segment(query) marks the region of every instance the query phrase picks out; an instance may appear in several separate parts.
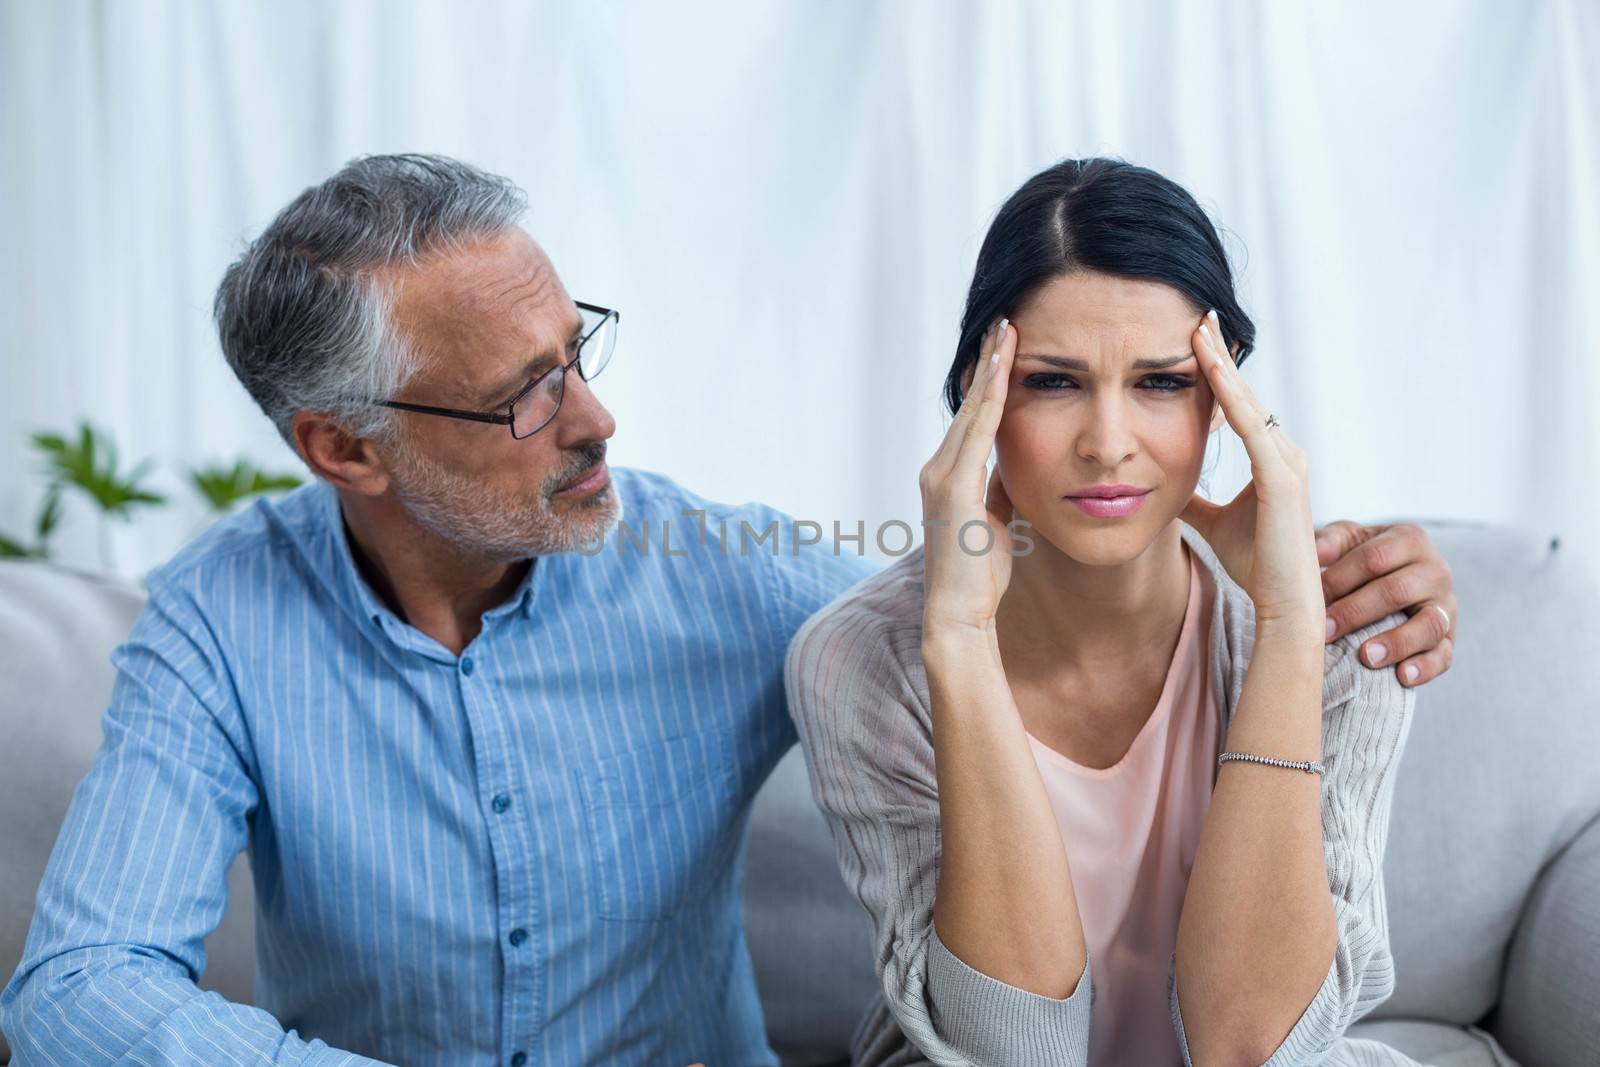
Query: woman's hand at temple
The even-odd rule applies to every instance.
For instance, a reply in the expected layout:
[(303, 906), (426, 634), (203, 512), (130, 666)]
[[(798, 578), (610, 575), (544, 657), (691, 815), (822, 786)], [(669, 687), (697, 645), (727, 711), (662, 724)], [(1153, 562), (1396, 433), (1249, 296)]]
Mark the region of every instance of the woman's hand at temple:
[(1323, 632), (1323, 595), (1310, 500), (1306, 457), (1281, 425), (1267, 426), (1268, 412), (1254, 396), (1224, 346), (1215, 312), (1209, 312), (1191, 336), (1191, 345), (1229, 423), (1243, 440), (1251, 463), (1251, 481), (1226, 505), (1216, 505), (1197, 493), (1180, 516), (1205, 537), (1230, 576), (1247, 592), (1254, 604), (1259, 625), (1301, 626), (1314, 635)]
[(985, 334), (975, 369), (962, 404), (941, 443), (919, 474), (924, 516), (925, 557), (924, 634), (952, 629), (979, 631), (993, 638), (996, 612), (1010, 580), (1012, 564), (1009, 524), (1013, 517), (1012, 504), (1001, 483), (997, 466), (992, 475), (986, 470), (1005, 403), (1017, 334), (1004, 318)]
[[(1450, 568), (1424, 529), (1412, 522), (1369, 526), (1341, 519), (1314, 531), (1314, 552), (1324, 610), (1324, 641), (1331, 641), (1402, 610), (1410, 620), (1370, 638), (1361, 646), (1360, 660), (1371, 668), (1392, 667), (1403, 685), (1420, 686), (1446, 672), (1452, 664), (1459, 612)], [(1229, 505), (1219, 507), (1196, 495), (1182, 517), (1205, 536), (1233, 577), (1256, 599), (1256, 592), (1242, 576), (1251, 566), (1248, 532), (1254, 530), (1261, 491), (1260, 462), (1254, 449), (1250, 451), (1253, 480)], [(1192, 340), (1208, 378), (1235, 430), (1241, 426), (1236, 410), (1248, 410), (1244, 430), (1263, 430), (1266, 412), (1249, 391), (1230, 356), (1208, 361), (1207, 353), (1222, 351), (1217, 323), (1208, 315), (1207, 338), (1197, 329)], [(1266, 433), (1286, 455), (1299, 458), (1303, 483), (1303, 455), (1280, 426)], [(1245, 402), (1229, 407), (1228, 391)], [(1250, 435), (1240, 432), (1250, 450)], [(1256, 600), (1259, 615), (1263, 602)]]
[[(1013, 988), (999, 993), (1010, 1011), (1040, 1011), (1038, 996), (1063, 1001), (1081, 988), (1088, 973), (1088, 955), (1065, 847), (1006, 676), (999, 649), (996, 614), (1012, 574), (1011, 501), (988, 464), (1005, 401), (1018, 335), (1003, 318), (985, 337), (961, 407), (938, 449), (919, 474), (925, 519), (922, 659), (927, 672), (939, 820), (939, 849), (929, 954), (929, 981), (951, 981), (952, 968), (943, 951), (970, 969)], [(1091, 989), (1071, 1011), (1086, 1012)]]

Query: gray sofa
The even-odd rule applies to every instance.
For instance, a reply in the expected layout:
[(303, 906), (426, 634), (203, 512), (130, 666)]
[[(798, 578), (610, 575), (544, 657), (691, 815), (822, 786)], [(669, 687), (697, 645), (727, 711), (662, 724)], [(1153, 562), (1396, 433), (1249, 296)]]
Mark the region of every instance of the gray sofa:
[[(1397, 976), (1396, 993), (1349, 1033), (1385, 1041), (1437, 1067), (1593, 1067), (1600, 1062), (1600, 662), (1600, 589), (1587, 565), (1547, 536), (1509, 527), (1424, 521), (1452, 567), (1464, 616), (1453, 671), (1423, 689), (1402, 765), (1385, 863), (1388, 910)], [(42, 563), (0, 563), (0, 981), (10, 977), (19, 959), (37, 885), (73, 788), (99, 744), (98, 718), (111, 688), (110, 650), (127, 632), (142, 600), (137, 590)], [(851, 1032), (873, 990), (867, 922), (836, 873), (831, 841), (811, 796), (798, 750), (784, 760), (756, 802), (747, 870), (746, 919), (773, 1042), (788, 1064), (844, 1063)], [(252, 895), (244, 859), (233, 868), (230, 912), (207, 944), (209, 965), (201, 985), (248, 1002), (253, 984)]]

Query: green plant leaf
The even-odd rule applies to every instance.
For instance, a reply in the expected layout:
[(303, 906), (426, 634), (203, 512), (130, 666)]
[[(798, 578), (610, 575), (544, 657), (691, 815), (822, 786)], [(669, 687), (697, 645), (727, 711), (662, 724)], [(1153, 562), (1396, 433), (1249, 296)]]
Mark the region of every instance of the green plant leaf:
[(58, 524), (60, 517), (60, 488), (52, 485), (46, 492), (36, 523), (36, 537), (41, 550)]
[(89, 423), (81, 422), (75, 445), (57, 433), (36, 433), (32, 435), (33, 444), (45, 457), (47, 474), (53, 487), (71, 487), (86, 493), (106, 516), (127, 520), (135, 507), (163, 504), (166, 498), (140, 484), (152, 466), (148, 459), (125, 474), (118, 473), (118, 453), (114, 442), (107, 436), (93, 429)]
[(191, 482), (215, 512), (223, 513), (240, 500), (256, 494), (295, 488), (301, 484), (301, 479), (293, 475), (266, 473), (248, 461), (241, 458), (230, 467), (219, 465), (190, 469)]
[(4, 535), (0, 535), (0, 559), (34, 559), (43, 558), (43, 553), (39, 548), (25, 545)]

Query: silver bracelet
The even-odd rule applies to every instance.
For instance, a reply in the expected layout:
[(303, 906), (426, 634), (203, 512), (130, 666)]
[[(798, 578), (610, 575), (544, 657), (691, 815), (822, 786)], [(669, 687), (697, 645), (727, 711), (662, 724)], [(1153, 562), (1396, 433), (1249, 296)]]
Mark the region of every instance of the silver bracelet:
[(1313, 761), (1290, 761), (1250, 754), (1231, 752), (1224, 752), (1219, 755), (1218, 764), (1230, 759), (1238, 759), (1259, 762), (1277, 766), (1300, 769), (1309, 773), (1323, 774), (1326, 769), (1321, 762)]

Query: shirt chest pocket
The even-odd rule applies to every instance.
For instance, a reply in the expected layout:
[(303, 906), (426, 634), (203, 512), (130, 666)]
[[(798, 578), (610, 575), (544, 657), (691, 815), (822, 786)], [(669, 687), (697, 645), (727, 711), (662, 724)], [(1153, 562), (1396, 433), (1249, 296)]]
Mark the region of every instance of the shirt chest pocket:
[(731, 734), (727, 727), (714, 727), (664, 739), (588, 761), (577, 769), (593, 861), (595, 903), (601, 918), (619, 921), (648, 921), (670, 917), (702, 897), (731, 858), (736, 788)]

